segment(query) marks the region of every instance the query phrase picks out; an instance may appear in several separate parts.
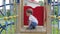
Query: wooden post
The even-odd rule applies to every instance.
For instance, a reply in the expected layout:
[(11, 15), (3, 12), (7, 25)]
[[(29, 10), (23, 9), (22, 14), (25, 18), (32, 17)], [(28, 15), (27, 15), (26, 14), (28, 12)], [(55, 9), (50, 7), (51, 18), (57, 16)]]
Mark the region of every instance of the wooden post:
[[(16, 34), (20, 33), (21, 25), (21, 11), (22, 13), (21, 8), (21, 4), (20, 2), (18, 5), (18, 15), (17, 20), (18, 18), (16, 29)], [(21, 2), (21, 0), (19, 1)]]
[(50, 5), (48, 5), (48, 0), (45, 0), (46, 2), (47, 14), (47, 24), (46, 22), (47, 26), (47, 29), (46, 27), (47, 33), (47, 34), (51, 34), (51, 29), (52, 31), (51, 26), (50, 17), (49, 17), (51, 9), (50, 11)]

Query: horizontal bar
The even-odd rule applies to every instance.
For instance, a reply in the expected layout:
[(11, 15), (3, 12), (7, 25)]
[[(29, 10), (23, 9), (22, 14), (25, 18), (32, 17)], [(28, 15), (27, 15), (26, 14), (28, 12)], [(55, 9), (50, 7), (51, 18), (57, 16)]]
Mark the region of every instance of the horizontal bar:
[(51, 5), (54, 6), (60, 6), (60, 5)]
[(6, 20), (18, 17), (18, 15), (14, 15), (16, 16), (12, 16), (0, 18), (0, 20)]
[(53, 3), (60, 3), (58, 2), (50, 2)]
[(55, 4), (51, 3), (53, 7), (54, 6), (60, 6), (60, 3), (53, 3)]
[[(6, 7), (8, 5), (14, 5), (12, 4), (6, 4)], [(1, 5), (0, 7), (1, 7), (5, 6), (5, 5)]]
[(60, 6), (60, 4), (55, 4), (57, 5), (51, 5), (54, 6)]

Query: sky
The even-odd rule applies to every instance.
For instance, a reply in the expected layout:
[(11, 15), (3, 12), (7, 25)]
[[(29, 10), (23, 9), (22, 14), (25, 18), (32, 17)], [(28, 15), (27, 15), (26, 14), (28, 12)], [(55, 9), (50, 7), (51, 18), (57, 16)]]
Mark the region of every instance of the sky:
[[(3, 5), (3, 0), (0, 1), (0, 6)], [(9, 0), (6, 0), (6, 4), (9, 4)], [(6, 10), (7, 9), (11, 8), (8, 6), (10, 5), (6, 6)], [(0, 7), (1, 10), (3, 8), (1, 7)]]
[[(3, 0), (0, 1), (0, 6), (3, 4)], [(6, 0), (6, 4), (8, 4), (9, 3), (9, 0)], [(9, 9), (10, 8), (9, 5), (8, 6), (6, 6), (6, 9)], [(34, 0), (38, 2), (38, 1), (41, 1), (41, 0)], [(2, 7), (0, 7), (0, 9), (2, 9)], [(42, 0), (43, 1), (43, 0)]]
[[(3, 0), (0, 1), (0, 6), (4, 3), (2, 2)], [(6, 4), (10, 3), (9, 2), (9, 0), (6, 0)], [(6, 5), (6, 9), (9, 9), (11, 7), (7, 6)], [(39, 1), (45, 1), (43, 0), (34, 0), (38, 2)], [(3, 8), (1, 7), (0, 7), (1, 10)], [(54, 0), (56, 1), (58, 0)]]

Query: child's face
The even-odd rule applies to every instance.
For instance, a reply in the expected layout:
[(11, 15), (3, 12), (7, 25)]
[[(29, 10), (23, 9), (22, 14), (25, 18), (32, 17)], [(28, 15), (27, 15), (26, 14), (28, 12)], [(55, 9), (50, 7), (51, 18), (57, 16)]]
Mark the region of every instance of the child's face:
[(29, 15), (31, 14), (26, 12), (26, 15), (29, 16), (31, 16)]

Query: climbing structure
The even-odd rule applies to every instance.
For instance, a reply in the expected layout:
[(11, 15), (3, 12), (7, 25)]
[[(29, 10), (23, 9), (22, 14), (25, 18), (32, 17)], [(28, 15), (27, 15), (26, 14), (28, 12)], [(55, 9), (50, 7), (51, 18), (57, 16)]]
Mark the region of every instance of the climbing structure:
[(60, 34), (59, 31), (60, 33), (60, 0), (48, 0), (49, 3), (51, 8), (50, 14), (51, 16), (51, 20), (52, 30), (52, 34)]
[[(1, 7), (3, 8), (1, 10), (3, 11), (0, 11), (1, 15), (0, 16), (0, 34), (15, 34), (16, 29), (17, 17), (18, 16), (17, 13), (18, 13), (17, 9), (18, 1), (16, 0), (11, 0), (7, 1), (10, 3), (6, 4), (6, 1), (8, 0), (2, 0), (3, 5), (0, 6)], [(8, 7), (5, 6), (9, 6), (11, 8), (7, 9)]]

